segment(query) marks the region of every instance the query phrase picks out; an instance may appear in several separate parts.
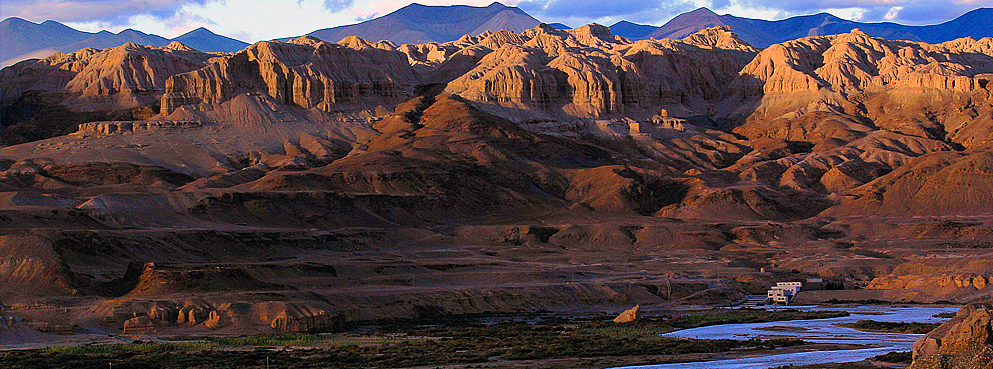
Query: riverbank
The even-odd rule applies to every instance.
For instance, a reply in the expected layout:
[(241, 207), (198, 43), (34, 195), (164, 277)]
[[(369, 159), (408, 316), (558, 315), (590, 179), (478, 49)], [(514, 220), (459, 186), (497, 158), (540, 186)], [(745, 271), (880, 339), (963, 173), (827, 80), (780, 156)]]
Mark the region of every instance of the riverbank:
[(665, 337), (664, 333), (690, 328), (732, 323), (750, 323), (837, 318), (848, 314), (843, 312), (784, 310), (779, 311), (711, 309), (693, 312), (671, 311), (624, 324), (610, 322), (610, 317), (572, 318), (557, 316), (486, 316), (373, 322), (349, 327), (345, 333), (267, 335), (235, 337), (175, 337), (171, 340), (137, 341), (131, 343), (49, 347), (40, 349), (0, 351), (0, 367), (49, 367), (53, 365), (84, 367), (112, 362), (116, 365), (157, 368), (188, 367), (228, 367), (233, 364), (249, 367), (263, 365), (267, 360), (271, 368), (288, 367), (404, 367), (435, 366), (466, 367), (596, 367), (710, 360), (725, 358), (767, 355), (784, 350), (791, 352), (831, 349), (855, 348), (855, 345), (831, 345), (808, 343), (798, 339), (689, 339)]
[[(711, 339), (801, 339), (807, 342), (827, 344), (866, 344), (869, 348), (831, 350), (789, 353), (783, 352), (760, 357), (721, 359), (707, 362), (706, 367), (712, 369), (759, 369), (774, 368), (789, 365), (818, 365), (832, 363), (852, 363), (893, 352), (905, 352), (911, 350), (914, 342), (921, 334), (862, 331), (841, 326), (864, 320), (893, 322), (939, 323), (947, 320), (944, 313), (955, 312), (957, 308), (949, 307), (898, 306), (796, 306), (792, 308), (810, 311), (821, 311), (827, 309), (845, 309), (851, 314), (844, 317), (824, 319), (761, 323), (733, 324), (687, 329), (664, 334), (665, 337), (692, 339), (705, 337)], [(632, 369), (682, 369), (699, 368), (701, 363), (690, 363), (628, 366)]]

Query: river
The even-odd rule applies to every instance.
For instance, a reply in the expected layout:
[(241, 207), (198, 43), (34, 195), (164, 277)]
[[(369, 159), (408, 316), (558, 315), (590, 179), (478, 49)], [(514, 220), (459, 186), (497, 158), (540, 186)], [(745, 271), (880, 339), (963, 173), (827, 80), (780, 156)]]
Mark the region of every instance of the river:
[(862, 319), (891, 322), (942, 322), (948, 319), (934, 317), (937, 313), (956, 312), (958, 308), (928, 307), (852, 306), (847, 307), (794, 306), (789, 308), (801, 310), (844, 310), (850, 312), (850, 316), (840, 318), (708, 326), (671, 332), (662, 336), (702, 339), (730, 339), (743, 340), (753, 338), (798, 338), (810, 342), (823, 343), (861, 344), (874, 346), (863, 349), (800, 352), (744, 358), (673, 364), (631, 366), (624, 369), (671, 369), (694, 368), (723, 369), (755, 369), (772, 368), (787, 365), (803, 365), (829, 363), (855, 362), (893, 351), (910, 351), (915, 340), (923, 335), (916, 334), (866, 332), (834, 325), (841, 323), (851, 323)]

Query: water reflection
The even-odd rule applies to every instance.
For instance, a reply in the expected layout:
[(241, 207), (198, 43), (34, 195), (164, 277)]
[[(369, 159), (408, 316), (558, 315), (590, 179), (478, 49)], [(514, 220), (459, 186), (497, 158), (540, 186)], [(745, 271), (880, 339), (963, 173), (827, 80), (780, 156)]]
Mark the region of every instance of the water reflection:
[(872, 345), (872, 348), (848, 350), (817, 351), (770, 355), (766, 356), (690, 363), (634, 366), (624, 368), (663, 369), (691, 368), (736, 369), (752, 369), (771, 368), (786, 365), (807, 365), (811, 364), (853, 362), (894, 351), (908, 351), (912, 349), (913, 342), (922, 335), (914, 334), (866, 332), (834, 325), (842, 323), (852, 323), (862, 319), (890, 322), (942, 322), (948, 319), (934, 317), (937, 313), (956, 312), (957, 308), (865, 306), (840, 307), (796, 306), (791, 308), (801, 310), (845, 310), (852, 314), (847, 317), (826, 319), (757, 323), (720, 325), (681, 330), (662, 335), (670, 337), (705, 339), (729, 339), (744, 340), (752, 338), (798, 338), (810, 342)]

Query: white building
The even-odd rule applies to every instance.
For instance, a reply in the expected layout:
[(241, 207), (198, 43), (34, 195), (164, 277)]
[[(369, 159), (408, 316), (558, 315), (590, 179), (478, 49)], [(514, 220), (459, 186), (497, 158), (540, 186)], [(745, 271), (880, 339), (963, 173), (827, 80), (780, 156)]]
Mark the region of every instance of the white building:
[(767, 291), (767, 299), (773, 303), (779, 303), (788, 304), (790, 296), (786, 295), (786, 291), (781, 289), (774, 288)]
[(803, 282), (777, 282), (777, 284), (767, 291), (767, 299), (773, 303), (779, 303), (788, 304), (791, 299), (802, 289)]

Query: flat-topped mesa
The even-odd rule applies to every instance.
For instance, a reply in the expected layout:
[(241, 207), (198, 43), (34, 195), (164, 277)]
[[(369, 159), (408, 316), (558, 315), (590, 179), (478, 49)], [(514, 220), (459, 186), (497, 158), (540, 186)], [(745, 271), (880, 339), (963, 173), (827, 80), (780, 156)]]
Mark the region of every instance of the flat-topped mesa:
[(202, 126), (204, 122), (194, 121), (100, 121), (94, 122), (83, 123), (79, 125), (78, 133), (102, 133), (102, 134), (151, 132), (155, 132), (165, 130), (188, 129), (194, 129)]
[(575, 35), (582, 35), (605, 36), (610, 37), (614, 35), (610, 32), (610, 28), (596, 23), (591, 23), (578, 28), (571, 29), (565, 31)]
[(615, 43), (628, 43), (631, 42), (619, 36), (613, 35), (608, 27), (594, 23), (577, 28), (564, 31), (575, 36), (578, 41), (589, 46), (600, 46), (598, 42)]
[(217, 59), (202, 69), (170, 77), (166, 83), (166, 93), (161, 100), (161, 112), (167, 115), (183, 104), (214, 104), (227, 101), (240, 94), (260, 91), (282, 104), (329, 112), (373, 108), (380, 105), (391, 106), (407, 98), (418, 80), (404, 54), (394, 50), (385, 50), (358, 38), (346, 38), (346, 46), (320, 41), (308, 36), (303, 36), (290, 43), (262, 41), (232, 55)]

